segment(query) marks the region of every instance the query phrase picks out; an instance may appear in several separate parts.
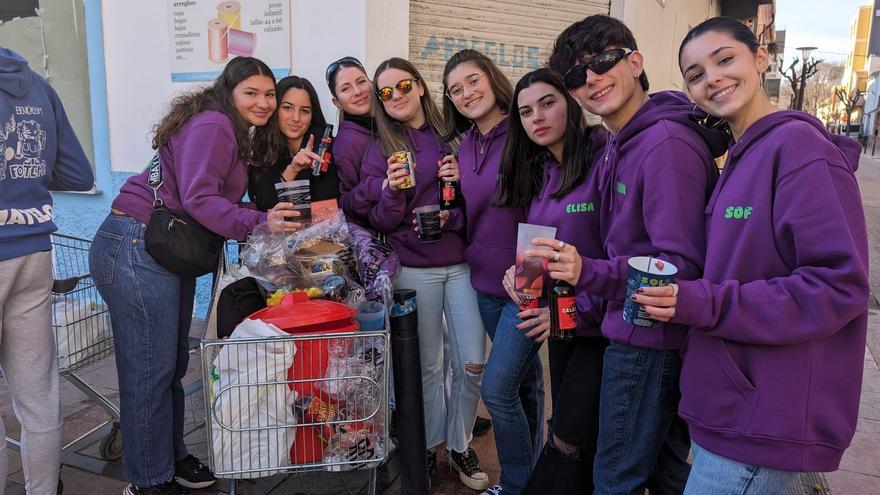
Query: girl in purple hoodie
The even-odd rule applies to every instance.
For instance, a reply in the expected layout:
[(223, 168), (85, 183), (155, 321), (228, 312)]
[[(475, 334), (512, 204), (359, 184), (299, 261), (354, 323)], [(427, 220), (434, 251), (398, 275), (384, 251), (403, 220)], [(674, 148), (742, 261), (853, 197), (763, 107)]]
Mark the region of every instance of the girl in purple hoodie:
[[(379, 139), (373, 142), (363, 159), (362, 174), (381, 188), (378, 199), (366, 213), (371, 226), (387, 237), (387, 241), (399, 257), (402, 267), (395, 287), (416, 290), (424, 403), (425, 407), (429, 473), (436, 469), (436, 448), (445, 443), (451, 466), (458, 470), (461, 482), (473, 490), (483, 490), (490, 485), (470, 444), (479, 401), (480, 383), (485, 362), (485, 335), (465, 256), (464, 219), (459, 208), (441, 211), (440, 216), (440, 238), (431, 242), (422, 241), (416, 230), (414, 208), (439, 204), (439, 181), (459, 181), (458, 167), (450, 147), (439, 139), (446, 132), (441, 114), (416, 68), (409, 61), (393, 57), (381, 63), (375, 72), (373, 105)], [(445, 375), (444, 352), (449, 349), (452, 380), (448, 401), (444, 387)], [(409, 152), (410, 168), (397, 157), (398, 152)], [(444, 315), (447, 331), (443, 328)]]
[[(605, 258), (600, 230), (598, 174), (594, 159), (604, 139), (604, 131), (597, 127), (586, 127), (580, 106), (564, 89), (561, 77), (554, 70), (544, 68), (526, 74), (517, 84), (513, 97), (513, 113), (508, 120), (510, 128), (502, 159), (500, 186), (495, 205), (506, 207), (529, 206), (528, 223), (557, 227), (556, 242), (575, 246), (579, 252), (594, 258)], [(553, 408), (547, 444), (523, 493), (539, 495), (545, 493), (593, 494), (592, 474), (599, 426), (599, 403), (604, 353), (607, 343), (600, 330), (604, 309), (604, 301), (581, 291), (577, 297), (576, 336), (573, 341), (549, 340), (549, 360)], [(546, 309), (534, 318), (537, 309), (527, 309), (516, 315), (526, 321), (518, 324), (525, 336), (540, 343), (550, 336)], [(503, 283), (514, 301), (520, 301), (513, 291), (513, 270), (509, 270)]]
[(339, 123), (338, 130), (333, 142), (333, 156), (336, 163), (339, 182), (340, 206), (349, 218), (365, 226), (369, 225), (364, 216), (356, 212), (356, 208), (369, 208), (378, 198), (378, 189), (373, 196), (368, 194), (369, 189), (362, 185), (361, 162), (366, 151), (376, 136), (376, 124), (371, 112), (372, 102), (372, 83), (368, 77), (362, 63), (354, 57), (346, 56), (330, 64), (326, 69), (325, 76), (328, 87), (332, 95), (332, 102), (339, 110)]
[(477, 51), (467, 49), (454, 54), (446, 64), (443, 81), (444, 87), (443, 112), (449, 134), (447, 140), (460, 139), (458, 161), (461, 173), (461, 197), (467, 219), (465, 256), (470, 268), (471, 283), (476, 291), (481, 317), (492, 344), (481, 387), (482, 398), (493, 419), (495, 440), (501, 472), (501, 480), (483, 493), (494, 495), (507, 494), (518, 495), (525, 485), (539, 454), (543, 438), (544, 405), (543, 370), (537, 355), (540, 345), (527, 337), (517, 327), (520, 322), (518, 305), (511, 301), (501, 283), (504, 272), (514, 261), (517, 225), (526, 221), (527, 206), (498, 208), (492, 205), (496, 189), (508, 127), (507, 116), (514, 90), (508, 79), (490, 59)]
[(706, 207), (707, 251), (703, 278), (661, 288), (647, 288), (635, 297), (655, 319), (690, 325), (683, 349), (680, 414), (689, 424), (695, 458), (685, 494), (782, 494), (797, 472), (835, 471), (855, 431), (862, 379), (869, 288), (866, 227), (855, 172), (860, 152), (856, 142), (828, 134), (818, 120), (802, 112), (777, 111), (762, 90), (761, 75), (768, 67), (768, 52), (738, 19), (719, 17), (703, 22), (688, 33), (679, 50), (680, 67), (690, 93), (701, 109), (728, 122), (734, 138), (723, 173)]

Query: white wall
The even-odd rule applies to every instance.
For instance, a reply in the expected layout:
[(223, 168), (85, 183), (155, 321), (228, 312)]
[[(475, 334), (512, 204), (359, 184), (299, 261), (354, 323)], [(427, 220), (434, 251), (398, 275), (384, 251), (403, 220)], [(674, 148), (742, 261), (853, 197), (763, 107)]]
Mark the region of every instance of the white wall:
[[(135, 172), (142, 170), (151, 153), (149, 133), (153, 125), (164, 113), (174, 95), (209, 83), (171, 83), (167, 0), (155, 0), (137, 3), (137, 8), (129, 1), (102, 0), (110, 139), (111, 171)], [(291, 73), (308, 78), (318, 91), (325, 116), (332, 122), (336, 122), (337, 114), (324, 79), (324, 71), (329, 63), (349, 54), (364, 61), (369, 74), (381, 60), (393, 55), (406, 56), (408, 48), (408, 0), (323, 0), (290, 0), (291, 26)]]
[(644, 54), (646, 70), (650, 85), (650, 93), (666, 89), (685, 90), (677, 59), (679, 45), (689, 29), (708, 18), (720, 15), (721, 0), (611, 0), (610, 15), (622, 20), (633, 31), (640, 51)]

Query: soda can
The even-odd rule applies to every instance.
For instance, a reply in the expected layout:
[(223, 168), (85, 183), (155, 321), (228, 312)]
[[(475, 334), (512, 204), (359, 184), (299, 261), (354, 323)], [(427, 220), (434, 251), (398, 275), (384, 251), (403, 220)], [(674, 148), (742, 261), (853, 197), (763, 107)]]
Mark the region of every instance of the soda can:
[(414, 163), (413, 154), (408, 151), (398, 151), (394, 153), (394, 155), (397, 161), (404, 165), (403, 170), (406, 170), (408, 174), (405, 178), (404, 183), (399, 186), (399, 189), (407, 189), (415, 187), (416, 183), (414, 173)]

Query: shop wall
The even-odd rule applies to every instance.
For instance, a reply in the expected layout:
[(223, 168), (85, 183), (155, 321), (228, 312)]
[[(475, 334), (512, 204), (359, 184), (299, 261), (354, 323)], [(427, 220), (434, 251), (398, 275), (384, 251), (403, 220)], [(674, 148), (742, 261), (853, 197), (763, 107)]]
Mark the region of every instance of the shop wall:
[(640, 50), (644, 55), (647, 75), (649, 79), (651, 92), (667, 89), (685, 91), (677, 59), (679, 45), (689, 29), (708, 18), (720, 15), (720, 0), (611, 0), (611, 15), (624, 21), (634, 33)]

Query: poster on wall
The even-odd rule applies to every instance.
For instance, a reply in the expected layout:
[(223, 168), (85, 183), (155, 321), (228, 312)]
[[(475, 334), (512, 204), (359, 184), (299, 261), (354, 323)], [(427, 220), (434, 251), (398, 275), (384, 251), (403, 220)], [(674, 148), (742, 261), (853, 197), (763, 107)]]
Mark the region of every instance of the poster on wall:
[(290, 71), (290, 0), (168, 0), (171, 41), (171, 81), (179, 82), (213, 80), (219, 75), (227, 62), (237, 56), (252, 56), (260, 59), (270, 67), (278, 78), (288, 75)]

